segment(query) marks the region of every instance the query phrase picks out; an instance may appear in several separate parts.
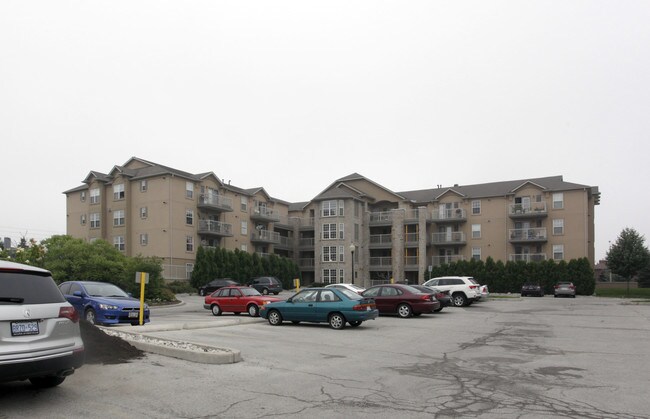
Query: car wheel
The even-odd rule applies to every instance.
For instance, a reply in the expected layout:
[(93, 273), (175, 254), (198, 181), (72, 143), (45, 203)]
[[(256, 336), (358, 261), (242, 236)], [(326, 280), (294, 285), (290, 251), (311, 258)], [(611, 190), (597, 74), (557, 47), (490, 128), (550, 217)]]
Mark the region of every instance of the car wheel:
[(47, 388), (56, 386), (62, 383), (65, 379), (65, 377), (53, 376), (46, 376), (44, 377), (33, 377), (29, 379), (32, 385), (38, 388)]
[(334, 313), (329, 316), (329, 323), (331, 328), (334, 329), (339, 330), (344, 328), (345, 326), (346, 321), (343, 315), (339, 313)]
[(268, 321), (271, 325), (276, 326), (281, 325), (282, 321), (283, 321), (282, 316), (279, 311), (275, 310), (273, 310), (269, 312), (268, 317)]
[(437, 312), (435, 313), (442, 311), (443, 307), (441, 307), (439, 308), (434, 310), (434, 312)]
[(466, 305), (467, 303), (467, 299), (464, 294), (460, 293), (456, 293), (452, 297), (453, 302), (456, 307), (461, 307)]
[(268, 295), (269, 294), (269, 290), (266, 288), (265, 287), (262, 291), (263, 296), (264, 295)]
[(214, 316), (219, 316), (223, 313), (222, 312), (219, 305), (215, 304), (214, 303), (211, 307), (211, 311)]
[(408, 304), (403, 304), (398, 305), (397, 312), (398, 316), (402, 318), (407, 318), (412, 316), (413, 314), (411, 308)]
[(94, 325), (96, 324), (96, 314), (94, 310), (95, 309), (90, 308), (88, 309), (87, 309), (85, 313), (84, 318), (86, 321)]
[(259, 309), (257, 305), (253, 304), (250, 304), (248, 308), (248, 312), (251, 317), (258, 317), (259, 313)]
[(361, 325), (362, 321), (350, 321), (349, 323), (351, 327), (359, 327), (357, 326)]

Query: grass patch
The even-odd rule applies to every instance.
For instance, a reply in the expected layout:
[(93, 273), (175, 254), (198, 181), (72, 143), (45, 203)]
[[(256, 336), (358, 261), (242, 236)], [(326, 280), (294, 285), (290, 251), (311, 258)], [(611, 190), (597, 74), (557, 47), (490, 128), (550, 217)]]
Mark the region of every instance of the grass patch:
[(633, 298), (650, 299), (650, 288), (630, 288), (628, 293), (627, 287), (622, 287), (618, 288), (597, 289), (593, 295), (600, 297), (623, 298)]

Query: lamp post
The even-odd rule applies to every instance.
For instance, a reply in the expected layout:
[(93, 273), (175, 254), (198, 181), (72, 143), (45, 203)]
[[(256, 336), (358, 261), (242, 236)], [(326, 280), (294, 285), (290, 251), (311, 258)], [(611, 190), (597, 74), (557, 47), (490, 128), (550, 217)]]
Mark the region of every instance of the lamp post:
[(352, 271), (351, 283), (354, 284), (354, 278), (355, 280), (354, 273), (355, 275), (354, 266), (354, 254), (356, 247), (354, 244), (351, 244), (349, 248), (351, 253)]

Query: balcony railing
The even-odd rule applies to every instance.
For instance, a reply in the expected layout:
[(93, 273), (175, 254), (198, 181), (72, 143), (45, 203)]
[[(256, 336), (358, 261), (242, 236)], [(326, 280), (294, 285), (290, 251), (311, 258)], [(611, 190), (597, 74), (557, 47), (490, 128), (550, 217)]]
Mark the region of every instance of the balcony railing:
[(420, 213), (423, 212), (427, 215), (429, 213), (425, 210), (417, 209), (409, 209), (411, 210), (406, 210), (405, 215), (405, 222), (409, 223), (410, 222), (411, 223), (419, 221)]
[(375, 247), (373, 248), (382, 247), (390, 247), (392, 244), (392, 238), (391, 234), (378, 234), (374, 235), (370, 235), (369, 237), (369, 241), (370, 247)]
[(388, 211), (384, 211), (382, 212), (374, 212), (370, 213), (370, 223), (373, 224), (391, 224), (393, 219), (392, 212)]
[(524, 254), (509, 254), (509, 261), (514, 261), (535, 262), (544, 261), (547, 259), (547, 255), (544, 253), (528, 253)]
[(464, 232), (441, 232), (439, 233), (432, 233), (432, 243), (437, 245), (444, 244), (466, 244), (466, 236)]
[(250, 219), (254, 220), (272, 222), (276, 222), (280, 221), (280, 217), (279, 213), (265, 207), (261, 206), (257, 206), (251, 209)]
[(260, 242), (267, 243), (276, 244), (280, 243), (280, 234), (276, 232), (267, 230), (261, 230), (255, 232), (251, 234), (251, 242)]
[(462, 255), (445, 255), (443, 256), (433, 256), (432, 259), (432, 266), (440, 266), (443, 264), (449, 264), (455, 262), (464, 260), (464, 256)]
[(384, 267), (391, 267), (392, 265), (392, 257), (370, 257), (369, 260), (369, 265), (375, 267), (379, 266)]
[(204, 209), (208, 209), (220, 211), (232, 211), (233, 209), (232, 199), (221, 195), (210, 195), (200, 194), (198, 201), (198, 207)]
[(275, 245), (280, 246), (286, 248), (291, 248), (293, 245), (293, 239), (289, 237), (279, 235), (279, 242)]
[(314, 217), (309, 217), (305, 218), (299, 218), (299, 221), (300, 229), (308, 229), (306, 230), (314, 229), (315, 224), (315, 220)]
[(534, 242), (547, 241), (547, 228), (522, 228), (520, 229), (510, 229), (509, 232), (510, 242)]
[(509, 215), (514, 218), (519, 217), (525, 218), (538, 217), (546, 217), (548, 214), (547, 209), (546, 202), (537, 202), (529, 204), (511, 204), (509, 207)]
[(313, 238), (303, 238), (299, 239), (299, 246), (302, 247), (314, 247), (315, 243), (315, 238), (311, 237)]
[(465, 210), (460, 208), (454, 209), (446, 209), (442, 211), (438, 210), (432, 212), (432, 220), (439, 223), (442, 222), (463, 222), (467, 221), (467, 215)]
[(315, 258), (300, 258), (299, 261), (299, 267), (304, 268), (314, 268), (315, 264)]
[(408, 245), (418, 244), (419, 240), (419, 233), (407, 233), (405, 236), (405, 243)]
[(227, 236), (233, 236), (232, 228), (232, 224), (226, 223), (220, 221), (212, 220), (199, 220), (198, 230), (198, 234), (204, 235)]
[(405, 256), (404, 258), (404, 262), (405, 266), (417, 266), (418, 264), (418, 256)]

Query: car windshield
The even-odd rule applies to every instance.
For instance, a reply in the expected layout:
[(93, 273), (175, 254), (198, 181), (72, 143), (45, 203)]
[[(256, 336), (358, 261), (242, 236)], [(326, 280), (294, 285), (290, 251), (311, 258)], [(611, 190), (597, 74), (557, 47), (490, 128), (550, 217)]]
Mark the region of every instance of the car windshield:
[(261, 296), (261, 294), (254, 288), (240, 288), (241, 291), (244, 296)]
[(421, 291), (411, 286), (407, 285), (403, 285), (403, 289), (405, 289), (410, 292), (413, 293), (422, 293)]
[(110, 297), (125, 298), (129, 298), (128, 294), (118, 287), (112, 284), (102, 283), (88, 283), (84, 285), (89, 295), (96, 297)]
[(348, 299), (355, 300), (359, 300), (363, 298), (357, 293), (353, 291), (346, 289), (339, 289), (339, 291), (345, 295)]

